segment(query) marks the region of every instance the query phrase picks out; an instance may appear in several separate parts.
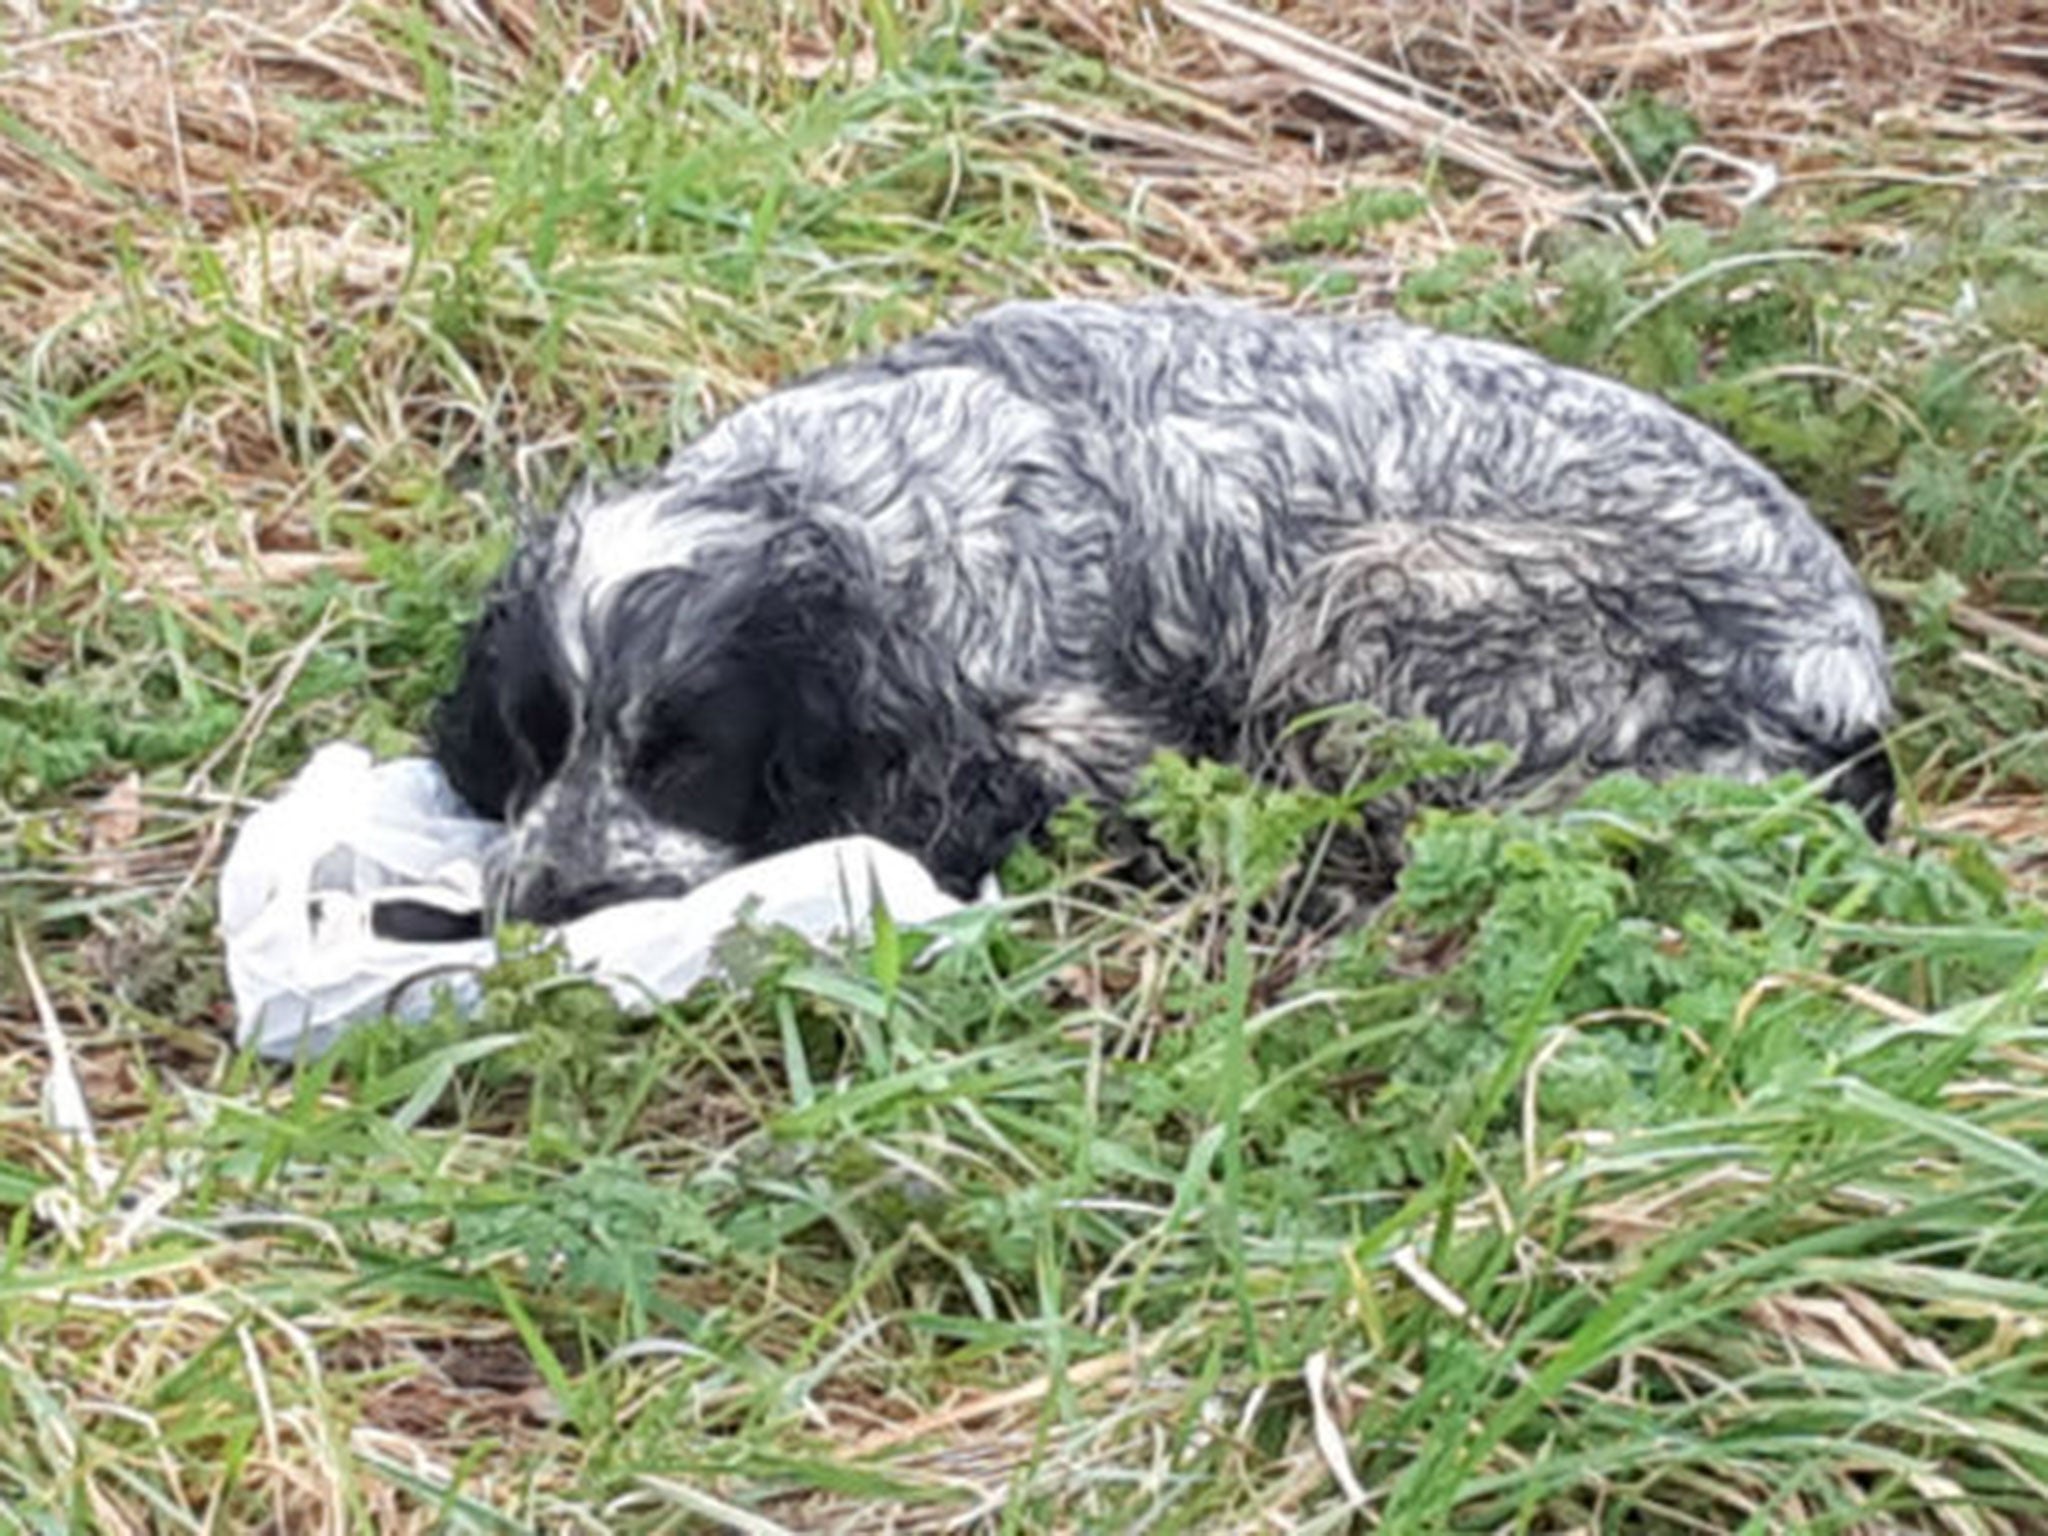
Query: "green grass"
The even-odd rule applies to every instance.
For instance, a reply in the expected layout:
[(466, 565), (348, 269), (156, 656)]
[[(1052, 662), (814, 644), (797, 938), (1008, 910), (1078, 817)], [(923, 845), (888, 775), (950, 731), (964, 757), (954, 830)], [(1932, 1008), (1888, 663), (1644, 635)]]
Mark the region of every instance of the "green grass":
[[(196, 211), (87, 165), (71, 240), (17, 217), (1, 282), (0, 904), (15, 995), (0, 1025), (0, 1530), (1005, 1530), (2030, 1531), (2048, 1508), (2048, 942), (2027, 841), (2048, 776), (2046, 210), (1991, 179), (1822, 181), (1728, 228), (1672, 221), (1649, 246), (1562, 224), (1524, 253), (1478, 237), (1483, 196), (1434, 170), (1271, 207), (1213, 260), (1135, 192), (1130, 168), (1048, 134), (1027, 99), (1175, 118), (1169, 90), (1093, 58), (1036, 11), (1002, 34), (941, 8), (849, 7), (809, 31), (761, 6), (704, 38), (543, 34), (524, 51), (437, 8), (378, 1), (316, 46), (347, 71), (256, 72), (302, 148), (292, 183), (251, 171)], [(1135, 810), (1179, 856), (1156, 887), (1133, 889), (1084, 815), (1012, 867), (1013, 907), (839, 960), (762, 943), (743, 983), (629, 1020), (532, 953), (507, 958), (476, 1021), (368, 1029), (333, 1060), (287, 1075), (232, 1055), (207, 891), (233, 811), (337, 735), (407, 751), (522, 504), (546, 504), (582, 474), (636, 466), (770, 382), (1007, 294), (1223, 286), (1341, 306), (1366, 247), (1448, 231), (1402, 271), (1393, 302), (1416, 319), (1515, 339), (1659, 391), (1732, 433), (1805, 492), (1883, 589), (1899, 675), (1907, 814), (1885, 850), (1798, 787), (1606, 784), (1570, 813), (1426, 818), (1395, 901), (1332, 935), (1296, 911), (1297, 872), (1342, 806), (1166, 763)], [(1678, 103), (1627, 97), (1613, 139), (1651, 177), (1705, 129)], [(49, 1129), (54, 1027), (95, 1121), (89, 1144)], [(225, 36), (193, 37), (194, 100)], [(0, 102), (0, 136), (43, 135)], [(82, 163), (96, 141), (55, 113)]]

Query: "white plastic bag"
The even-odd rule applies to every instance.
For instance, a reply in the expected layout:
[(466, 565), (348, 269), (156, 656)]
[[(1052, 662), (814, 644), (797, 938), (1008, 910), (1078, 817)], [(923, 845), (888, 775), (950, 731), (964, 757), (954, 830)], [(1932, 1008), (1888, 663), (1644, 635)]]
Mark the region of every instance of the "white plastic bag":
[[(482, 934), (483, 863), (505, 834), (501, 824), (475, 817), (425, 758), (376, 764), (361, 747), (336, 743), (320, 750), (280, 797), (257, 809), (243, 825), (223, 867), (219, 899), (228, 973), (237, 1013), (236, 1042), (272, 1059), (307, 1059), (328, 1049), (350, 1023), (383, 1015), (418, 1021), (444, 992), (458, 1008), (474, 1008), (480, 996), (478, 976), (497, 957), (494, 942)], [(682, 996), (715, 968), (715, 946), (744, 917), (761, 927), (785, 927), (817, 942), (868, 935), (876, 899), (899, 925), (921, 925), (960, 909), (916, 859), (870, 837), (819, 842), (735, 869), (681, 896), (628, 902), (575, 919), (556, 930), (571, 966), (603, 984), (626, 1006)], [(423, 922), (462, 937), (391, 939), (377, 932), (400, 907), (415, 930)]]

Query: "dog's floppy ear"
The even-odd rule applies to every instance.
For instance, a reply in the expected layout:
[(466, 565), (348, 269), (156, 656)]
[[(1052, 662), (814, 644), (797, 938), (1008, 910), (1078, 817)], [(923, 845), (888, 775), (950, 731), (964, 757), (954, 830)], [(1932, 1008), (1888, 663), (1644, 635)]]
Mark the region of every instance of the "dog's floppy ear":
[[(762, 545), (754, 586), (732, 636), (767, 720), (765, 757), (761, 767), (764, 817), (784, 836), (792, 829), (811, 837), (839, 830), (835, 823), (853, 810), (863, 777), (873, 767), (868, 681), (874, 673), (880, 638), (872, 609), (857, 600), (857, 566), (851, 553), (817, 526), (798, 523), (779, 530)], [(821, 810), (798, 829), (789, 819), (800, 811)]]
[(431, 750), (458, 794), (475, 810), (492, 817), (505, 817), (558, 770), (567, 752), (573, 728), (573, 711), (550, 615), (538, 589), (516, 567), (487, 600), (486, 610), (468, 636), (456, 686), (438, 705), (429, 729)]
[(762, 773), (767, 837), (784, 844), (858, 829), (919, 853), (947, 889), (963, 896), (1061, 802), (1042, 773), (1003, 741), (957, 672), (958, 658), (915, 622), (879, 608), (871, 595), (884, 589), (862, 547), (812, 523), (791, 523), (765, 543), (761, 592), (739, 632), (772, 715)]

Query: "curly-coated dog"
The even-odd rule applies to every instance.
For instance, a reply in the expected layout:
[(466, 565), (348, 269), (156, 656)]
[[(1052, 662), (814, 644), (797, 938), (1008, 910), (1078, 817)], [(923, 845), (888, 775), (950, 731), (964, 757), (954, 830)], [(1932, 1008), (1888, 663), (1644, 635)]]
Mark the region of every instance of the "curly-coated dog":
[(1016, 303), (776, 392), (721, 421), (645, 484), (585, 497), (530, 534), (491, 598), (433, 732), (439, 761), (466, 800), (514, 826), (499, 899), (513, 914), (550, 921), (633, 896), (673, 893), (743, 860), (824, 836), (862, 830), (921, 854), (949, 887), (968, 889), (1068, 796), (1118, 797), (1158, 748), (1252, 761), (1302, 712), (1352, 701), (1437, 722), (1453, 742), (1505, 742), (1515, 759), (1489, 788), (1500, 796), (1615, 769), (1760, 777), (1788, 770), (1833, 774), (1832, 791), (1881, 826), (1893, 788), (1880, 740), (1890, 692), (1880, 627), (1867, 593), (1838, 547), (1780, 481), (1714, 433), (1648, 396), (1508, 347), (1436, 334), (1396, 322), (1293, 317), (1209, 301)]

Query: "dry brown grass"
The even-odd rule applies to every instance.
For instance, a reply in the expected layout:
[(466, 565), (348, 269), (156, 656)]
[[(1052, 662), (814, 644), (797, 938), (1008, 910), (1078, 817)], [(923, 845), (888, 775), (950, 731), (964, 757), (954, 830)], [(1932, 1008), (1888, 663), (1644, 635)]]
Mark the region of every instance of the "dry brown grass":
[[(1036, 0), (1009, 13), (1101, 58), (1148, 94), (1147, 112), (1065, 111), (1051, 120), (1111, 160), (1138, 208), (1160, 221), (1160, 248), (1199, 281), (1247, 287), (1255, 261), (1289, 222), (1348, 187), (1411, 187), (1447, 175), (1464, 195), (1433, 207), (1430, 220), (1389, 230), (1353, 268), (1366, 294), (1386, 295), (1402, 273), (1463, 242), (1517, 250), (1562, 219), (1608, 224), (1646, 241), (1671, 216), (1724, 224), (1760, 201), (1795, 208), (1807, 191), (1851, 184), (2041, 176), (2048, 117), (2048, 6), (1987, 0), (1841, 6), (1816, 0), (1736, 0), (1676, 6), (1628, 0), (1591, 5), (1500, 0), (1363, 6), (1320, 0), (1256, 7), (1233, 0), (1171, 0), (1128, 8), (1074, 0)], [(1609, 126), (1613, 109), (1637, 92), (1683, 107), (1700, 124), (1700, 142), (1661, 183), (1645, 177)]]
[[(1438, 160), (1492, 186), (1496, 196), (1462, 200), (1458, 238), (1511, 238), (1606, 189), (1638, 201), (1652, 217), (1680, 203), (1695, 216), (1753, 192), (1758, 174), (1782, 184), (1847, 175), (1992, 173), (2013, 144), (2048, 141), (2048, 11), (2035, 0), (1950, 0), (1924, 5), (1723, 0), (1712, 4), (1427, 3), (1377, 7), (1311, 0), (1265, 12), (1231, 0), (1174, 0), (1129, 7), (1078, 0), (1021, 0), (995, 18), (1000, 25), (1043, 29), (1146, 88), (1147, 111), (1048, 112), (1045, 121), (1115, 150), (1115, 168), (1160, 201), (1174, 253), (1212, 279), (1238, 278), (1269, 230), (1346, 181), (1412, 182)], [(222, 240), (229, 260), (246, 266), (259, 228), (287, 252), (281, 282), (331, 267), (371, 288), (389, 285), (389, 245), (361, 260), (344, 246), (370, 208), (344, 165), (305, 143), (300, 103), (418, 104), (418, 68), (366, 6), (335, 0), (108, 9), (86, 24), (56, 28), (43, 7), (18, 0), (0, 41), (0, 107), (20, 128), (0, 138), (0, 232), (18, 268), (0, 298), (0, 339), (21, 348), (118, 297), (117, 253), (124, 238), (147, 258), (161, 230)], [(500, 89), (517, 81), (538, 50), (572, 78), (600, 57), (627, 64), (662, 27), (717, 30), (708, 7), (437, 0), (450, 68)], [(1739, 159), (1678, 189), (1642, 186), (1606, 130), (1606, 112), (1636, 90), (1685, 105), (1714, 154)], [(818, 27), (785, 26), (781, 47), (792, 70), (835, 56), (858, 23), (827, 8)]]

